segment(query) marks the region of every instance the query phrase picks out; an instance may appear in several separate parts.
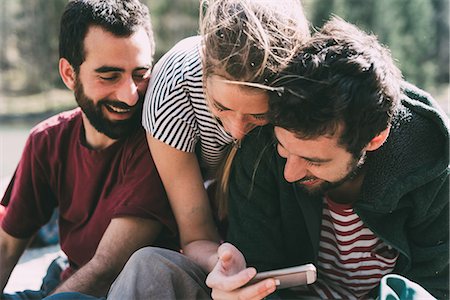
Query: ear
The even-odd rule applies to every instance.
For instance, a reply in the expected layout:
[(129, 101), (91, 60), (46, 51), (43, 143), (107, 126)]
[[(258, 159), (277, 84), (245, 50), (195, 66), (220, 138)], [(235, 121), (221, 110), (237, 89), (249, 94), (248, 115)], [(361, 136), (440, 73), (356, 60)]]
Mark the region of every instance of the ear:
[(373, 151), (377, 149), (383, 145), (389, 135), (390, 130), (390, 126), (388, 126), (388, 127), (372, 139), (365, 148), (368, 151)]
[(76, 74), (72, 66), (68, 61), (67, 59), (63, 58), (62, 57), (59, 61), (59, 69), (60, 75), (64, 83), (69, 89), (74, 90), (75, 86), (76, 78)]

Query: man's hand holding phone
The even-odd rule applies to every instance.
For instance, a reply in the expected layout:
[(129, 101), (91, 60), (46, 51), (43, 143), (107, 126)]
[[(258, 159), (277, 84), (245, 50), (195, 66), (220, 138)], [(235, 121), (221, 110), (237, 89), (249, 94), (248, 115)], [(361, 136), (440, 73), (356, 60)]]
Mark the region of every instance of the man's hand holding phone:
[(255, 268), (247, 268), (245, 260), (241, 252), (235, 247), (228, 243), (223, 243), (218, 250), (218, 260), (214, 268), (207, 277), (206, 283), (212, 290), (212, 299), (262, 299), (273, 292), (278, 288), (286, 288), (301, 285), (310, 284), (316, 280), (316, 268), (311, 264), (266, 272), (262, 272), (257, 274)]
[(245, 260), (241, 252), (235, 247), (228, 243), (223, 243), (218, 250), (218, 260), (215, 266), (206, 279), (206, 284), (213, 290), (211, 295), (213, 299), (262, 299), (276, 290), (276, 281), (272, 278), (268, 278), (251, 285), (246, 285), (256, 274), (255, 268), (247, 268)]

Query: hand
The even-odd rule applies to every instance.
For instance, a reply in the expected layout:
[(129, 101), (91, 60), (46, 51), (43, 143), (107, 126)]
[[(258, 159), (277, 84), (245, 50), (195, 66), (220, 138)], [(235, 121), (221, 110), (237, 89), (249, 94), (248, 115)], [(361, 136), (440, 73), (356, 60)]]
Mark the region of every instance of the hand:
[(256, 275), (256, 269), (251, 267), (247, 269), (245, 259), (240, 251), (235, 247), (228, 243), (223, 243), (218, 249), (218, 256), (219, 258), (213, 270), (211, 271), (206, 280), (206, 284), (213, 290), (211, 295), (213, 299), (261, 299), (274, 292), (276, 288), (275, 279), (267, 279), (252, 285), (243, 287)]

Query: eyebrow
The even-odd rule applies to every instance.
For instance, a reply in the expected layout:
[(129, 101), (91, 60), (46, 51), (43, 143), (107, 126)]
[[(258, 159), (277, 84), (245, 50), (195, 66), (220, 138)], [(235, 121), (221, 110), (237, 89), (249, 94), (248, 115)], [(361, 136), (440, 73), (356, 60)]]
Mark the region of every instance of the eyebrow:
[(103, 66), (96, 69), (94, 70), (99, 73), (116, 72), (122, 72), (126, 71), (122, 68), (107, 66)]
[[(103, 66), (98, 68), (97, 68), (94, 70), (98, 73), (117, 72), (125, 72), (125, 69), (117, 67), (107, 66)], [(139, 67), (133, 70), (133, 72), (144, 70), (148, 70), (151, 68), (149, 64), (148, 66)]]
[[(310, 162), (319, 163), (324, 163), (332, 161), (332, 159), (325, 159), (314, 157), (312, 157), (298, 156), (305, 160)], [(276, 139), (278, 144), (285, 149), (286, 149), (281, 142)]]

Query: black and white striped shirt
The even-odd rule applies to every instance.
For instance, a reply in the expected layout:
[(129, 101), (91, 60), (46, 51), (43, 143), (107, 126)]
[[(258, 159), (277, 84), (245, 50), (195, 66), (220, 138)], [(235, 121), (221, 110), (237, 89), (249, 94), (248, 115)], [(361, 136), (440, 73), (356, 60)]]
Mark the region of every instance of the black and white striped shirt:
[(160, 59), (154, 68), (145, 99), (142, 123), (144, 128), (157, 139), (179, 150), (186, 152), (197, 152), (196, 147), (199, 142), (200, 154), (199, 161), (202, 168), (206, 167), (209, 172), (213, 171), (220, 163), (225, 154), (226, 147), (234, 140), (216, 120), (209, 110), (203, 91), (202, 72), (202, 66), (200, 54), (201, 38), (197, 36), (182, 40)]

